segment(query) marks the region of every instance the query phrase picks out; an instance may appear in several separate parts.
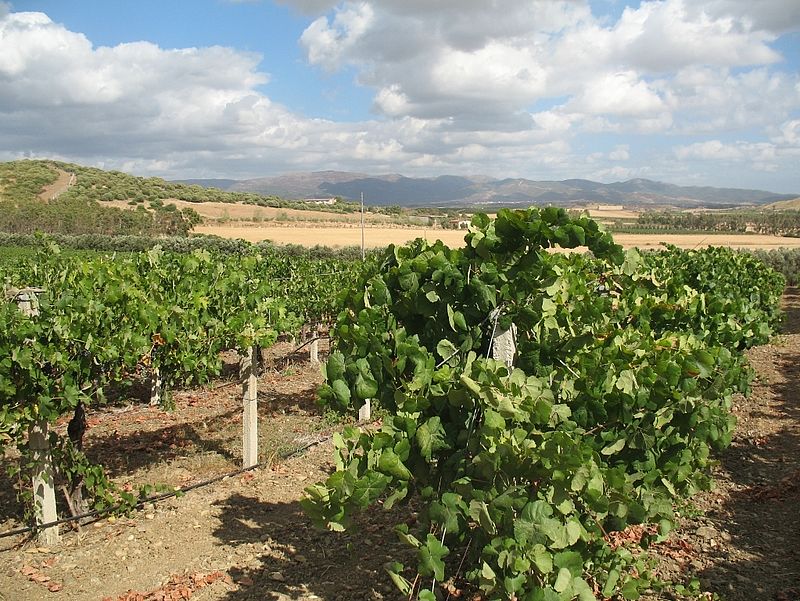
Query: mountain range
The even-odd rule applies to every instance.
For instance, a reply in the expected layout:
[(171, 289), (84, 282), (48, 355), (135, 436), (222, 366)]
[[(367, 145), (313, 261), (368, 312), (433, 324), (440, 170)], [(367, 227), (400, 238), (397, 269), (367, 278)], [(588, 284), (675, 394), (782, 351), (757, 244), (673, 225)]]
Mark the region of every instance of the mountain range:
[(681, 186), (645, 179), (634, 179), (606, 184), (580, 179), (557, 181), (536, 181), (520, 178), (499, 179), (482, 176), (459, 176), (445, 175), (429, 178), (413, 178), (395, 174), (372, 176), (366, 174), (335, 171), (318, 171), (242, 180), (219, 179), (179, 180), (183, 182), (230, 191), (252, 192), (292, 199), (339, 197), (352, 201), (359, 200), (362, 193), (367, 205), (438, 206), (488, 206), (553, 205), (564, 206), (594, 204), (608, 204), (642, 208), (660, 206), (726, 208), (752, 205), (758, 206), (797, 198), (799, 194), (781, 194), (760, 190), (690, 186)]

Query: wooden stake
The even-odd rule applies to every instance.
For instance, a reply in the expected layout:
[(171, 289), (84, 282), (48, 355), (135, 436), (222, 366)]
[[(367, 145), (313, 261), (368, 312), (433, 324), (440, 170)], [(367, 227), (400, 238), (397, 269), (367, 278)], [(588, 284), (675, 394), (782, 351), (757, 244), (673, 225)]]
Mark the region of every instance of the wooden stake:
[(240, 360), (240, 378), (243, 389), (243, 468), (254, 467), (258, 462), (257, 405), (257, 387), (256, 366), (255, 347), (249, 347)]
[[(33, 485), (35, 519), (37, 525), (53, 522), (57, 520), (57, 515), (54, 484), (54, 472), (48, 438), (48, 423), (46, 419), (39, 419), (29, 428), (29, 447), (32, 453), (33, 469), (32, 481)], [(60, 541), (58, 525), (42, 529), (38, 532), (38, 541), (40, 545), (47, 546), (57, 545)]]

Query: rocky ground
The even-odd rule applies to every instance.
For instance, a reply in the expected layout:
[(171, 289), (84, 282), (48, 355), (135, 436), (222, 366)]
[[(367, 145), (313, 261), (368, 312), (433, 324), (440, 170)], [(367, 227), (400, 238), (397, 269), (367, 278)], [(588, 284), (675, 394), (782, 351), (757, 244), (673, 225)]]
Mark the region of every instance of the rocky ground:
[[(382, 567), (389, 559), (411, 563), (407, 550), (391, 533), (391, 524), (416, 521), (413, 503), (388, 514), (378, 509), (364, 515), (353, 534), (324, 533), (311, 528), (298, 503), (305, 486), (323, 478), (330, 468), (331, 446), (329, 435), (342, 425), (319, 411), (313, 402), (315, 386), (320, 382), (319, 367), (308, 365), (307, 354), (292, 354), (290, 346), (282, 346), (259, 382), (260, 450), (266, 466), (199, 487), (180, 497), (146, 505), (127, 518), (107, 518), (77, 529), (62, 529), (62, 548), (45, 549), (22, 536), (0, 538), (0, 601), (69, 600), (159, 601), (190, 598), (202, 601), (318, 599), (328, 601), (399, 599)], [(726, 600), (800, 600), (800, 388), (800, 294), (792, 289), (784, 298), (787, 317), (783, 333), (770, 344), (748, 352), (757, 376), (751, 397), (737, 399), (735, 409), (739, 422), (732, 447), (719, 457), (715, 490), (697, 496), (683, 512), (681, 527), (665, 543), (655, 548), (659, 574), (683, 583), (695, 578), (701, 599), (715, 594)], [(169, 414), (141, 403), (121, 404), (91, 413), (87, 447), (89, 455), (103, 463), (117, 482), (132, 487), (148, 481), (184, 486), (237, 470), (240, 456), (240, 388), (223, 381), (206, 388), (175, 393), (177, 410)], [(0, 482), (0, 534), (19, 525), (19, 507), (7, 479)]]

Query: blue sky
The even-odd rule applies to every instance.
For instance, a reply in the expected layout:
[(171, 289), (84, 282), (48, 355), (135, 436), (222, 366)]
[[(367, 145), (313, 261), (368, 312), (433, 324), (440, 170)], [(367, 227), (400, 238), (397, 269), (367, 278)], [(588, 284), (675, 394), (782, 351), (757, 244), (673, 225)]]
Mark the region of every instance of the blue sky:
[(467, 174), (544, 179), (585, 178), (608, 182), (641, 177), (681, 184), (755, 188), (800, 194), (800, 3), (789, 0), (663, 0), (644, 2), (560, 0), (369, 0), (350, 2), (327, 0), (236, 1), (230, 0), (112, 1), (18, 0), (0, 3), (0, 161), (24, 157), (49, 157), (167, 178), (206, 177), (240, 178), (325, 169), (424, 176)]

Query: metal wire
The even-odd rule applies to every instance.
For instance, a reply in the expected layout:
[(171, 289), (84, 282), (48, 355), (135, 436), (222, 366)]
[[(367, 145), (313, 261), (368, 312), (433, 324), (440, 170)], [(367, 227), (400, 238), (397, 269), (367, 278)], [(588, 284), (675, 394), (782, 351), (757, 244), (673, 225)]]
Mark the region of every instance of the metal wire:
[[(258, 464), (223, 474), (167, 492), (151, 496), (137, 502), (131, 509), (136, 509), (148, 503), (154, 503), (189, 492), (196, 489), (205, 487), (230, 477), (234, 477), (261, 467), (269, 466), (267, 462), (259, 462)], [(96, 518), (85, 523), (92, 523), (119, 509), (121, 504), (101, 510), (94, 510), (74, 516), (62, 518), (54, 521), (34, 526), (23, 527), (0, 533), (0, 539), (43, 529), (88, 518)], [(278, 455), (282, 459), (290, 459), (300, 454), (310, 448), (331, 439), (333, 435), (326, 435), (288, 453)], [(3, 548), (0, 552), (10, 550)]]

